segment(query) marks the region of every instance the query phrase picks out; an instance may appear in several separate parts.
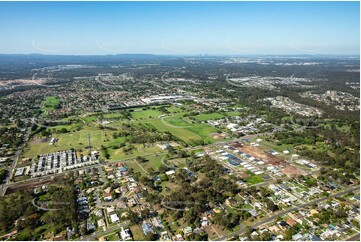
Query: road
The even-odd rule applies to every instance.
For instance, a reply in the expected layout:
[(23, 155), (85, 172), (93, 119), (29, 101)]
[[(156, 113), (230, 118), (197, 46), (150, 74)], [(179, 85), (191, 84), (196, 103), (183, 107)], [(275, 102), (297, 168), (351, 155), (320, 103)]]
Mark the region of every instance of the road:
[(69, 170), (65, 172), (54, 174), (45, 175), (41, 177), (30, 178), (28, 179), (16, 182), (12, 182), (7, 184), (3, 184), (0, 188), (1, 192), (3, 192), (4, 193), (0, 193), (1, 196), (4, 196), (7, 189), (8, 188), (17, 186), (24, 183), (29, 183), (37, 181), (49, 180), (50, 181), (52, 177), (61, 176), (69, 172), (73, 172), (77, 170), (85, 169), (95, 167), (100, 167), (104, 165), (103, 163), (98, 163), (100, 164), (91, 165)]
[[(14, 159), (9, 168), (7, 176), (5, 180), (5, 184), (1, 185), (0, 188), (0, 194), (2, 197), (5, 193), (7, 188), (7, 186), (12, 178), (13, 177), (16, 165), (24, 147), (28, 141), (30, 136), (31, 130), (31, 125), (30, 125), (27, 130), (24, 136), (24, 140), (23, 141), (15, 153)], [(34, 118), (32, 118), (30, 123), (34, 123)]]
[[(262, 225), (273, 221), (277, 218), (285, 215), (291, 212), (297, 211), (301, 208), (317, 203), (319, 203), (328, 199), (331, 197), (334, 197), (346, 194), (351, 191), (358, 190), (360, 189), (360, 186), (355, 186), (357, 187), (352, 187), (344, 191), (339, 192), (326, 197), (320, 198), (288, 209), (274, 213), (270, 217), (266, 217), (258, 221), (257, 221), (250, 225), (252, 228), (256, 228)], [(240, 235), (246, 232), (246, 227), (244, 226), (239, 230), (235, 232), (234, 232), (215, 240), (220, 241), (227, 240), (227, 238)]]
[(79, 239), (77, 240), (82, 241), (93, 241), (98, 240), (95, 238), (98, 238), (104, 235), (110, 234), (111, 233), (121, 228), (121, 227), (125, 227), (125, 226), (129, 225), (129, 221), (125, 221), (123, 222), (107, 228), (105, 231), (101, 231), (95, 232), (93, 234), (85, 236), (83, 236)]
[(357, 233), (357, 234), (345, 240), (348, 241), (360, 241), (360, 233)]

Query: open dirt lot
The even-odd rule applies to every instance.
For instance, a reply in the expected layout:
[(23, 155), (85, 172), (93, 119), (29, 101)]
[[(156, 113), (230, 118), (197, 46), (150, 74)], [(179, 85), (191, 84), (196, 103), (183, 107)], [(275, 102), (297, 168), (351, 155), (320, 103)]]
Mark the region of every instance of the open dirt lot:
[(31, 141), (32, 144), (45, 143), (49, 143), (51, 139), (52, 138), (47, 138), (41, 137), (43, 138), (37, 138)]
[(239, 144), (232, 144), (233, 147), (256, 158), (264, 161), (270, 164), (275, 166), (279, 166), (285, 164), (285, 161), (282, 159), (263, 151), (260, 149), (256, 147), (242, 144), (238, 143)]
[(226, 133), (214, 133), (210, 134), (211, 137), (217, 140), (222, 139), (228, 138), (229, 135)]
[(268, 164), (277, 167), (282, 166), (284, 167), (280, 169), (281, 172), (290, 177), (293, 177), (307, 174), (306, 172), (301, 169), (296, 167), (289, 164), (284, 160), (280, 158), (270, 154), (256, 147), (243, 144), (244, 143), (235, 143), (231, 145), (231, 146), (237, 149), (258, 159), (262, 160)]
[(289, 165), (286, 165), (284, 168), (280, 169), (281, 172), (290, 177), (296, 177), (300, 175), (306, 175), (307, 173), (299, 168)]

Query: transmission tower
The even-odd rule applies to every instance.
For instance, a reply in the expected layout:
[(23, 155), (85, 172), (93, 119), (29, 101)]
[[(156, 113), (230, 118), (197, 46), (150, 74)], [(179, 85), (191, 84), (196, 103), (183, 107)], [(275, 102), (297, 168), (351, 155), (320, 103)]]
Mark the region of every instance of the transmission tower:
[(91, 144), (90, 137), (90, 133), (88, 133), (88, 144), (89, 156), (91, 153)]

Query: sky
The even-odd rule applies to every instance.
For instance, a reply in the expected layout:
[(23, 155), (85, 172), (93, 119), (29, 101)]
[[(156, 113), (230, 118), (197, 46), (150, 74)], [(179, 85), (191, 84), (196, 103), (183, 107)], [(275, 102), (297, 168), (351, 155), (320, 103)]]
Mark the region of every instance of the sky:
[(60, 54), (93, 55), (132, 53), (185, 55), (206, 54), (210, 55), (295, 54), (334, 54), (341, 55), (360, 54), (360, 2), (355, 2), (0, 2), (0, 54), (27, 54), (31, 53), (50, 54)]

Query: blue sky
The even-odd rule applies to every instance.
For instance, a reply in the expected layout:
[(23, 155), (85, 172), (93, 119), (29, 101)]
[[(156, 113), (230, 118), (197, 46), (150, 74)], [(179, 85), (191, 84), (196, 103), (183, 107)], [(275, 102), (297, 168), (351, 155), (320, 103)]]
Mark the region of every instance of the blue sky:
[(172, 54), (180, 55), (185, 54), (301, 54), (360, 54), (360, 2), (0, 2), (0, 53), (82, 54), (108, 54), (131, 53)]

